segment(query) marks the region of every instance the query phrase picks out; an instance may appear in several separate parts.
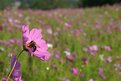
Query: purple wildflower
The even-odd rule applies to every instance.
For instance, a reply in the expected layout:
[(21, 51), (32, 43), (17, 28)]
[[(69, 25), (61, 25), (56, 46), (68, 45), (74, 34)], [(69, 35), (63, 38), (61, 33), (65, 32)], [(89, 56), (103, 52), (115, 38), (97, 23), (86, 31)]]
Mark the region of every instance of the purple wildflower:
[[(1, 79), (3, 80), (1, 81), (6, 81), (7, 79), (7, 77), (5, 77)], [(8, 81), (10, 81), (9, 79)]]
[(82, 59), (80, 60), (82, 60), (84, 64), (87, 64), (88, 59), (86, 57), (82, 57)]
[[(21, 76), (20, 68), (21, 66), (19, 61), (17, 61), (13, 71), (12, 73), (12, 77), (14, 81), (22, 81)], [(12, 57), (11, 63), (11, 67), (12, 69), (14, 65), (16, 60), (16, 56), (14, 54)]]

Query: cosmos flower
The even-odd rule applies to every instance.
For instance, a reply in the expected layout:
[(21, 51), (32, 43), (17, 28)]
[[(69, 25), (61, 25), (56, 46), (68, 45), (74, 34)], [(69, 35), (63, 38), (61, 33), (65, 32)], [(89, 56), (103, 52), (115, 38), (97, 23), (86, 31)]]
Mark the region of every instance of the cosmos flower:
[(99, 76), (103, 79), (106, 79), (106, 75), (105, 77), (103, 68), (99, 68), (98, 71)]
[(72, 67), (71, 70), (74, 75), (78, 75), (78, 69), (74, 67)]
[(93, 57), (95, 54), (98, 50), (98, 49), (97, 45), (93, 45), (89, 47), (89, 52)]
[[(20, 68), (21, 66), (19, 61), (17, 61), (12, 73), (12, 77), (14, 81), (22, 81), (21, 76)], [(11, 63), (11, 67), (12, 69), (16, 60), (16, 56), (14, 54), (12, 57)]]
[(110, 46), (105, 46), (103, 47), (106, 51), (110, 51), (108, 52), (112, 51), (112, 47)]
[(109, 56), (105, 58), (105, 60), (107, 63), (111, 63), (112, 62), (112, 58), (113, 57)]
[(30, 31), (29, 32), (29, 27), (27, 25), (23, 25), (22, 28), (22, 33), (23, 41), (24, 45), (23, 45), (25, 50), (29, 52), (31, 56), (35, 56), (41, 59), (42, 60), (48, 60), (50, 56), (50, 53), (47, 51), (48, 47), (45, 41), (45, 40), (42, 39), (42, 37), (41, 30), (39, 29), (34, 28)]
[(69, 62), (74, 62), (74, 60), (72, 56), (70, 55), (66, 55), (67, 60), (71, 61)]

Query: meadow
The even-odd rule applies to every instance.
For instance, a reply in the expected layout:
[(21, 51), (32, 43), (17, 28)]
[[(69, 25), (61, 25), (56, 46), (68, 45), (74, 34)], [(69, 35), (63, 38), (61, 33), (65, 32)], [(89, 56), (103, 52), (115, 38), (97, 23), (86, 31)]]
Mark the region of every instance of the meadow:
[(60, 9), (41, 11), (43, 10), (33, 10), (29, 9), (25, 10), (17, 9), (9, 9), (9, 8), (2, 11), (0, 11), (0, 79), (7, 75), (10, 69), (10, 64), (11, 56), (14, 54), (18, 54), (22, 49), (22, 35), (21, 28), (22, 24), (26, 24), (30, 26), (30, 28), (34, 28), (33, 27), (42, 29), (43, 38), (47, 41), (49, 49), (47, 50), (50, 52), (51, 56), (49, 60), (47, 61), (42, 61), (39, 59), (34, 57), (30, 57), (28, 53), (26, 52), (25, 52), (20, 56), (19, 60), (21, 64), (21, 68), (22, 78), (25, 81), (120, 81), (121, 79), (121, 42), (121, 6), (115, 6), (109, 6), (101, 7), (73, 9)]

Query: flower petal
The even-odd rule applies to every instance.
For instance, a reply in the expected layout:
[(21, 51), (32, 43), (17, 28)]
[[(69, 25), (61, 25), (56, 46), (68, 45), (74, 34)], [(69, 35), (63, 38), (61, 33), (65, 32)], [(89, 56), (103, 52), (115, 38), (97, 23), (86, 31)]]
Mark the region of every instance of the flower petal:
[(42, 31), (35, 28), (31, 30), (30, 33), (31, 40), (35, 40), (36, 42), (37, 39), (41, 39), (42, 37), (41, 32)]
[(41, 39), (43, 40), (37, 41), (36, 42), (38, 49), (39, 50), (45, 50), (45, 52), (48, 48), (48, 47), (45, 40)]
[[(16, 60), (16, 56), (14, 55), (12, 55), (11, 66), (12, 68)], [(17, 69), (20, 69), (20, 63), (17, 61), (15, 68), (15, 69), (19, 70)]]
[(50, 55), (49, 52), (45, 51), (36, 51), (35, 53), (34, 51), (34, 56), (38, 57), (39, 58), (44, 61), (49, 59)]
[(23, 25), (22, 28), (22, 33), (23, 43), (25, 44), (29, 39), (29, 26), (25, 25)]
[(23, 25), (22, 28), (22, 33), (28, 33), (29, 35), (29, 26), (27, 25)]

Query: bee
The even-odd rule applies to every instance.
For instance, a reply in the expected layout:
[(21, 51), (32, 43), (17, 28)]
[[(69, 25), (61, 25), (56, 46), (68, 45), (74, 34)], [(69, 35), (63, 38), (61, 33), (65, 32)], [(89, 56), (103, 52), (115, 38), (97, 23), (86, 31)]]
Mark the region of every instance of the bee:
[(31, 43), (28, 43), (26, 47), (28, 48), (32, 48), (32, 52), (35, 52), (37, 48), (36, 45), (37, 44), (33, 41), (29, 42)]

